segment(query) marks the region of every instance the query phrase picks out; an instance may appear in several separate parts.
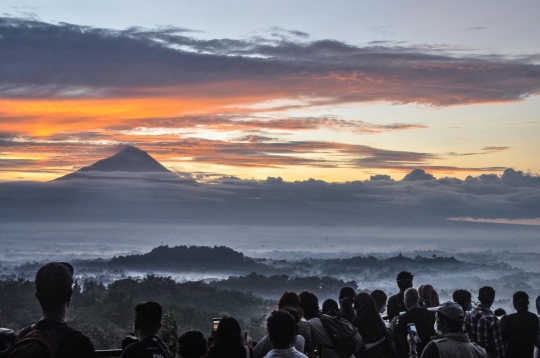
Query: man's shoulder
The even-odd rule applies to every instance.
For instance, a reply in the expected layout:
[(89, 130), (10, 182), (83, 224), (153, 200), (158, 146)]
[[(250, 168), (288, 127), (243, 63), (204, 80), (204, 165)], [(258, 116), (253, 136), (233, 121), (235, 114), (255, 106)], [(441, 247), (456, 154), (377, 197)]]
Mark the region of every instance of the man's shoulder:
[(430, 341), (424, 348), (422, 352), (422, 357), (427, 358), (439, 358), (440, 354), (436, 341)]
[(93, 345), (89, 337), (85, 335), (81, 332), (73, 328), (68, 326), (69, 332), (64, 335), (58, 346), (56, 357), (89, 357), (94, 355), (95, 350)]
[(318, 317), (314, 317), (307, 321), (307, 322), (311, 327), (316, 326), (322, 326), (322, 322), (320, 318)]
[(303, 358), (308, 357), (302, 353), (298, 351), (293, 347), (292, 348), (286, 349), (274, 349), (269, 352), (266, 356), (266, 358), (281, 358), (279, 357), (288, 358)]
[(139, 341), (131, 344), (126, 347), (123, 352), (121, 356), (122, 358), (135, 357), (144, 357), (143, 353), (147, 352), (147, 348), (154, 347), (152, 343), (148, 341), (142, 340), (144, 341)]
[(406, 318), (404, 319), (412, 319), (420, 317), (430, 317), (434, 315), (424, 307), (416, 307), (409, 310), (401, 315), (400, 319)]

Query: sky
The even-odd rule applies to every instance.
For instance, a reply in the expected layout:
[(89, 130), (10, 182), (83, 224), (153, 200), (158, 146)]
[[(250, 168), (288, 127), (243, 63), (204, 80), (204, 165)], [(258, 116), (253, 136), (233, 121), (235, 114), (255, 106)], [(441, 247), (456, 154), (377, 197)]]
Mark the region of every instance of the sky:
[(398, 180), (419, 167), (439, 178), (450, 176), (463, 179), (488, 173), (502, 174), (506, 167), (532, 174), (540, 172), (540, 58), (538, 40), (540, 33), (540, 1), (306, 1), (229, 1), (217, 0), (183, 1), (161, 0), (101, 1), (3, 0), (0, 4), (0, 181), (49, 181), (111, 155), (127, 144), (142, 148), (172, 171), (262, 179), (279, 176), (288, 181), (314, 178), (330, 182), (349, 182), (368, 179), (378, 173)]

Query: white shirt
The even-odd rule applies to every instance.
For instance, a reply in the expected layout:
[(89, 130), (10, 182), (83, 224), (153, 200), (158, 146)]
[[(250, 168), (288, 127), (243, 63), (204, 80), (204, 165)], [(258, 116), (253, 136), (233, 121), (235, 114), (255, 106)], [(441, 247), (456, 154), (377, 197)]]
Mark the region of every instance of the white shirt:
[(266, 358), (307, 358), (307, 356), (299, 352), (293, 347), (286, 349), (274, 349), (269, 352), (265, 357)]
[[(264, 358), (272, 349), (272, 345), (266, 334), (255, 346), (253, 349), (254, 353), (254, 358)], [(292, 345), (298, 352), (303, 352), (304, 350), (305, 339), (301, 335), (297, 335), (293, 341)]]

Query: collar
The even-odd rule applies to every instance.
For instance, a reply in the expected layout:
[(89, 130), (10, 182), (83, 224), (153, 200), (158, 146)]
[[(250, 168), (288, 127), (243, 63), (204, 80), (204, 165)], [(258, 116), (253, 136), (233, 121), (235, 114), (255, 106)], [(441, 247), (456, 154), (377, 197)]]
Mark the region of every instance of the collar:
[(486, 310), (491, 311), (491, 307), (480, 303), (480, 305), (479, 303), (476, 309)]
[(441, 338), (445, 338), (456, 341), (463, 342), (470, 342), (470, 340), (467, 334), (463, 333), (448, 333), (437, 337)]
[(66, 324), (68, 323), (64, 320), (59, 318), (43, 318), (38, 321), (38, 324), (42, 322), (46, 322), (57, 323)]

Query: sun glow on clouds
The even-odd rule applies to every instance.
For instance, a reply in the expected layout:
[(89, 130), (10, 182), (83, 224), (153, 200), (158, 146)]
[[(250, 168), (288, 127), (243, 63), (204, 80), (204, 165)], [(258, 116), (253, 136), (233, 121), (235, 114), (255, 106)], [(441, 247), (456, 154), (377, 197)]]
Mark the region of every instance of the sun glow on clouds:
[(522, 219), (504, 219), (506, 218), (498, 219), (481, 218), (461, 217), (456, 218), (450, 218), (446, 220), (461, 221), (473, 222), (482, 223), (505, 224), (521, 225), (540, 226), (540, 218)]
[[(12, 55), (0, 59), (0, 181), (18, 172), (52, 178), (112, 154), (125, 144), (136, 145), (179, 170), (186, 168), (245, 176), (264, 175), (303, 179), (312, 176), (336, 181), (363, 179), (374, 173), (400, 174), (420, 166), (431, 172), (468, 174), (502, 170), (495, 159), (488, 166), (478, 155), (500, 158), (516, 145), (495, 136), (465, 153), (458, 144), (442, 151), (441, 138), (430, 128), (444, 109), (478, 103), (488, 106), (503, 102), (518, 102), (538, 93), (540, 68), (528, 60), (510, 59), (503, 56), (483, 57), (448, 55), (443, 47), (426, 49), (421, 46), (360, 47), (333, 40), (290, 41), (286, 39), (218, 39), (207, 41), (189, 37), (172, 29), (147, 29), (109, 30), (66, 24), (50, 24), (28, 19), (0, 18), (0, 48)], [(405, 116), (403, 108), (413, 106), (419, 111)], [(423, 110), (432, 114), (419, 121), (415, 115)], [(463, 130), (460, 135), (473, 138), (477, 134)], [(477, 123), (473, 115), (466, 121)]]

